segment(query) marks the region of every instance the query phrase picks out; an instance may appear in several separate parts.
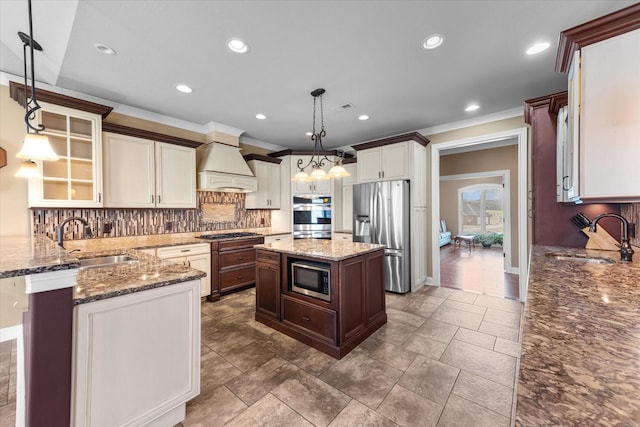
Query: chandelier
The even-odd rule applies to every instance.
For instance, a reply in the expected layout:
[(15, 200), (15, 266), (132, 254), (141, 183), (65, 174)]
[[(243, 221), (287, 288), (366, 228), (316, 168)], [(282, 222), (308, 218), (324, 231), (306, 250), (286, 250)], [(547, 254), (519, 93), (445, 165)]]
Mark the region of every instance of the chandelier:
[[(36, 98), (35, 79), (34, 50), (43, 51), (42, 47), (33, 37), (33, 29), (31, 0), (28, 0), (28, 11), (29, 33), (28, 35), (19, 30), (18, 35), (23, 44), (24, 79), (25, 101), (25, 122), (27, 131), (22, 148), (15, 157), (25, 159), (16, 175), (26, 177), (40, 176), (36, 164), (32, 160), (43, 160), (54, 161), (59, 159), (53, 150), (46, 135), (39, 134), (46, 128), (41, 124), (36, 126), (32, 125), (31, 120), (35, 118), (35, 112), (41, 108)], [(31, 86), (28, 85), (27, 47), (29, 47)]]
[[(338, 159), (334, 161), (328, 158), (325, 151), (321, 140), (326, 136), (326, 132), (324, 128), (323, 111), (323, 95), (326, 91), (322, 87), (310, 92), (314, 99), (313, 110), (313, 125), (311, 139), (314, 143), (313, 152), (308, 162), (303, 167), (304, 159), (299, 159), (297, 163), (297, 167), (299, 171), (292, 180), (300, 182), (305, 181), (320, 180), (333, 178), (346, 177), (351, 176), (342, 165), (344, 158), (344, 152), (341, 152)], [(318, 99), (320, 105), (319, 109), (320, 123), (320, 127), (317, 131), (316, 124)], [(334, 164), (327, 173), (323, 168), (326, 163)], [(305, 171), (311, 165), (312, 171), (309, 175)]]

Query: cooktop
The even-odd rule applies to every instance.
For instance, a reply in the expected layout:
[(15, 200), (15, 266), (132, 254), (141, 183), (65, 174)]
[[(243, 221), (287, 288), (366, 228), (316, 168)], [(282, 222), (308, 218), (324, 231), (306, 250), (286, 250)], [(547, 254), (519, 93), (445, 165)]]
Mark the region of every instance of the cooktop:
[(229, 232), (231, 233), (211, 234), (198, 236), (198, 238), (209, 240), (216, 240), (232, 238), (247, 237), (260, 236), (260, 233), (246, 232)]

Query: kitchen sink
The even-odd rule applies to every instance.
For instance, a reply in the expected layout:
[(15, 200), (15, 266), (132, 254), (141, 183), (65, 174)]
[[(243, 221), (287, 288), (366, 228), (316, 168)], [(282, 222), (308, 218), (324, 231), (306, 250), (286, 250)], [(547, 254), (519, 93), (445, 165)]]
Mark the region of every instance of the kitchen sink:
[(105, 256), (92, 258), (80, 259), (79, 261), (80, 265), (79, 269), (87, 269), (105, 267), (121, 264), (132, 264), (139, 263), (140, 261), (128, 255), (116, 255), (112, 256)]
[(586, 263), (607, 264), (611, 264), (616, 262), (614, 260), (606, 257), (593, 257), (582, 254), (551, 253), (546, 253), (546, 256), (561, 261), (579, 262)]

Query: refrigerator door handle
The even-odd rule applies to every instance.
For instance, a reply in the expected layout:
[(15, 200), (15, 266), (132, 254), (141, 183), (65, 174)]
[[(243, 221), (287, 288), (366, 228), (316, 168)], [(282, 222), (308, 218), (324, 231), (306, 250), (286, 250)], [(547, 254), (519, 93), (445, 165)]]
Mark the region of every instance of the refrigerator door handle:
[(403, 250), (387, 249), (385, 249), (385, 253), (384, 251), (385, 256), (399, 257), (403, 257), (404, 255)]

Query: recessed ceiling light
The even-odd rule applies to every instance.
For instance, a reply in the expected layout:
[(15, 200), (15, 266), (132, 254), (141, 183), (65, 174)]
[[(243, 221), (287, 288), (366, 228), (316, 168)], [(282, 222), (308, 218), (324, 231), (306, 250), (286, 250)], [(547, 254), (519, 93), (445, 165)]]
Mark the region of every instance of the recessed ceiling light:
[(358, 117), (358, 120), (363, 121), (369, 120), (370, 117), (368, 115), (364, 114)]
[(481, 107), (477, 104), (469, 104), (465, 109), (466, 112), (470, 112), (478, 110)]
[(267, 116), (261, 113), (258, 114), (257, 113), (255, 117), (260, 120), (266, 120), (267, 118)]
[(243, 40), (235, 38), (234, 38), (227, 40), (227, 45), (230, 50), (236, 53), (244, 53), (248, 52), (249, 48), (249, 47)]
[(422, 43), (422, 47), (427, 50), (436, 48), (443, 44), (444, 40), (444, 36), (440, 34), (432, 34), (424, 39)]
[(540, 42), (533, 45), (528, 49), (527, 48), (526, 54), (531, 55), (537, 54), (542, 52), (548, 48), (549, 48), (550, 44), (549, 42)]
[(177, 90), (183, 93), (192, 93), (193, 91), (193, 89), (187, 85), (183, 84), (177, 84), (175, 87)]
[(108, 55), (115, 55), (116, 51), (112, 48), (106, 45), (98, 43), (96, 43), (95, 45), (94, 43), (94, 48), (99, 52)]

